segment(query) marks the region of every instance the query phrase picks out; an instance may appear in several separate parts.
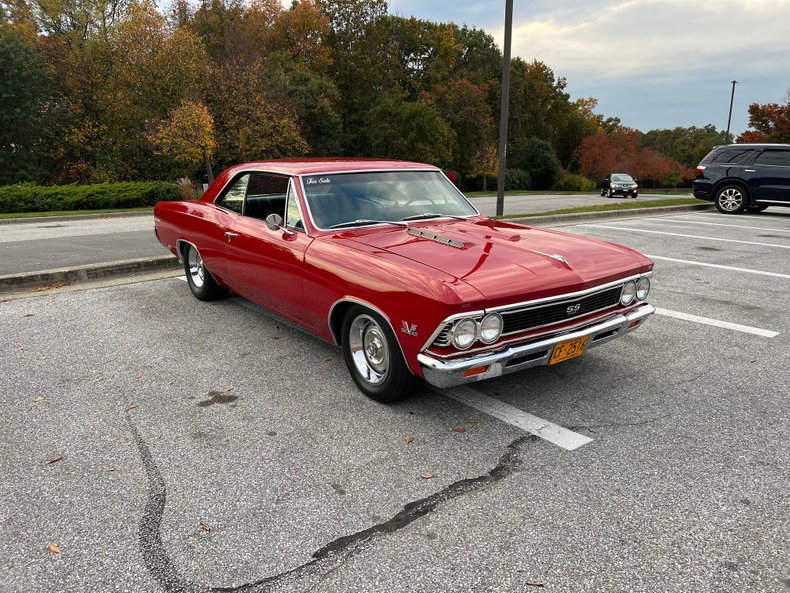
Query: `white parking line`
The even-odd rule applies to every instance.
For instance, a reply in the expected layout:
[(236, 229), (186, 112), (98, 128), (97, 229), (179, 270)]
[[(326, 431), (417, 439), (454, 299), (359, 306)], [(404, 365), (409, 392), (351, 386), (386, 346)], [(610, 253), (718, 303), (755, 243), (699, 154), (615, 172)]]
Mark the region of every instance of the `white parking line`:
[(754, 274), (786, 279), (790, 279), (790, 275), (780, 273), (758, 270), (737, 267), (689, 260), (660, 256), (646, 254), (646, 256), (654, 260), (660, 260), (692, 265), (702, 266), (738, 272)]
[(772, 338), (778, 336), (779, 332), (728, 322), (666, 309), (656, 308), (655, 314), (687, 321), (713, 326), (768, 338)]
[(643, 222), (673, 224), (677, 223), (686, 224), (703, 225), (725, 227), (756, 230), (762, 231), (790, 233), (790, 230), (767, 227), (759, 227), (746, 225), (742, 225), (719, 223), (707, 222), (695, 220), (682, 220), (670, 218), (665, 219), (655, 218), (646, 218)]
[(579, 225), (595, 228), (601, 228), (605, 229), (654, 234), (673, 236), (697, 239), (725, 242), (754, 245), (786, 249), (790, 249), (790, 245), (783, 245), (757, 242), (741, 240), (730, 239), (710, 237), (668, 232), (643, 229), (628, 227), (609, 225), (591, 224)]
[(525, 412), (511, 405), (485, 395), (467, 386), (460, 386), (449, 389), (441, 389), (433, 388), (436, 392), (509, 424), (567, 450), (574, 450), (592, 441), (589, 437), (569, 430)]

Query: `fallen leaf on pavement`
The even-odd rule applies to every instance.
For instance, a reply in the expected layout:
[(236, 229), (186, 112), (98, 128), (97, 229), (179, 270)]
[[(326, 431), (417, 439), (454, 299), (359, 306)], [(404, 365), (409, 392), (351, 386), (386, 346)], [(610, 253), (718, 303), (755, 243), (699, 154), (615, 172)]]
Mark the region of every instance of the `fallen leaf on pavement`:
[(199, 528), (205, 532), (207, 532), (207, 533), (212, 531), (212, 528), (206, 524), (202, 522), (199, 523)]
[(234, 388), (232, 387), (226, 387), (222, 389), (223, 393), (229, 393), (229, 392), (233, 391)]
[(36, 402), (42, 401), (46, 399), (44, 396), (38, 396), (31, 401)]
[(23, 317), (31, 317), (35, 315), (31, 313), (26, 313), (28, 314), (24, 314)]
[(64, 459), (64, 457), (63, 455), (59, 455), (50, 459), (48, 462), (50, 464), (56, 463)]
[(452, 429), (453, 432), (462, 433), (466, 432), (467, 429), (462, 427), (456, 427)]
[(144, 373), (142, 373), (138, 374), (135, 378), (136, 379), (140, 379), (144, 377)]
[(427, 473), (425, 473), (421, 475), (421, 478), (425, 480), (433, 479), (435, 476), (435, 474)]
[(541, 588), (544, 587), (544, 583), (535, 581), (529, 581), (526, 583), (527, 585), (528, 586)]
[(105, 467), (104, 470), (106, 472), (111, 472), (115, 471), (115, 468), (113, 467)]
[(135, 408), (139, 407), (139, 404), (137, 403), (132, 403), (134, 404), (130, 404), (127, 408), (129, 410), (135, 409)]
[(52, 553), (59, 554), (61, 553), (61, 549), (58, 545), (51, 543), (49, 543), (47, 547)]
[(406, 444), (410, 444), (414, 442), (414, 437), (411, 435), (410, 435), (405, 438), (405, 440)]

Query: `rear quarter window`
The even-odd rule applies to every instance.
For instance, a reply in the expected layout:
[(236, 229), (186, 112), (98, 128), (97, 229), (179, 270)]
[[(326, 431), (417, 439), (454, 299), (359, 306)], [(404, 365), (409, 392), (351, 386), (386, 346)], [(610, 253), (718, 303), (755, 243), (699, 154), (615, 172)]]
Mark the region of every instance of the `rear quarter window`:
[(752, 154), (753, 150), (749, 149), (745, 150), (730, 149), (728, 150), (723, 150), (712, 156), (709, 162), (721, 164), (736, 164), (743, 163)]

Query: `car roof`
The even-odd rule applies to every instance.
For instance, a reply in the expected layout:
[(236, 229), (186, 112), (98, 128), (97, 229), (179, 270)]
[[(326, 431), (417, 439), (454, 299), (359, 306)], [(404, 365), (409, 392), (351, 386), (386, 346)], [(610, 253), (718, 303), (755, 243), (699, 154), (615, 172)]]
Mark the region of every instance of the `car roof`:
[(736, 149), (741, 148), (790, 148), (790, 144), (774, 143), (733, 143), (731, 144), (714, 146), (713, 150), (719, 150), (728, 148), (732, 148)]
[(232, 175), (239, 171), (260, 170), (291, 175), (308, 175), (322, 173), (335, 173), (386, 170), (440, 170), (439, 168), (429, 164), (387, 159), (331, 157), (332, 158), (323, 158), (281, 159), (249, 162), (236, 165), (229, 169)]

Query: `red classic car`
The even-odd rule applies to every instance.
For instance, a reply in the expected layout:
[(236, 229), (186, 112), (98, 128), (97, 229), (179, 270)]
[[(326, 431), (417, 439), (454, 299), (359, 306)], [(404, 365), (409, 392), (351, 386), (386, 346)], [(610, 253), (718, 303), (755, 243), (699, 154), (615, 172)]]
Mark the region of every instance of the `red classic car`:
[(539, 365), (558, 363), (632, 331), (656, 310), (646, 302), (653, 262), (628, 247), (557, 231), (492, 220), (482, 216), (435, 166), (407, 162), (359, 159), (306, 159), (257, 162), (235, 166), (223, 172), (198, 201), (162, 202), (154, 208), (157, 239), (184, 263), (188, 284), (198, 300), (217, 299), (233, 291), (326, 340), (341, 346), (352, 379), (365, 394), (379, 401), (394, 401), (408, 394), (418, 376), (439, 388), (477, 381)]

